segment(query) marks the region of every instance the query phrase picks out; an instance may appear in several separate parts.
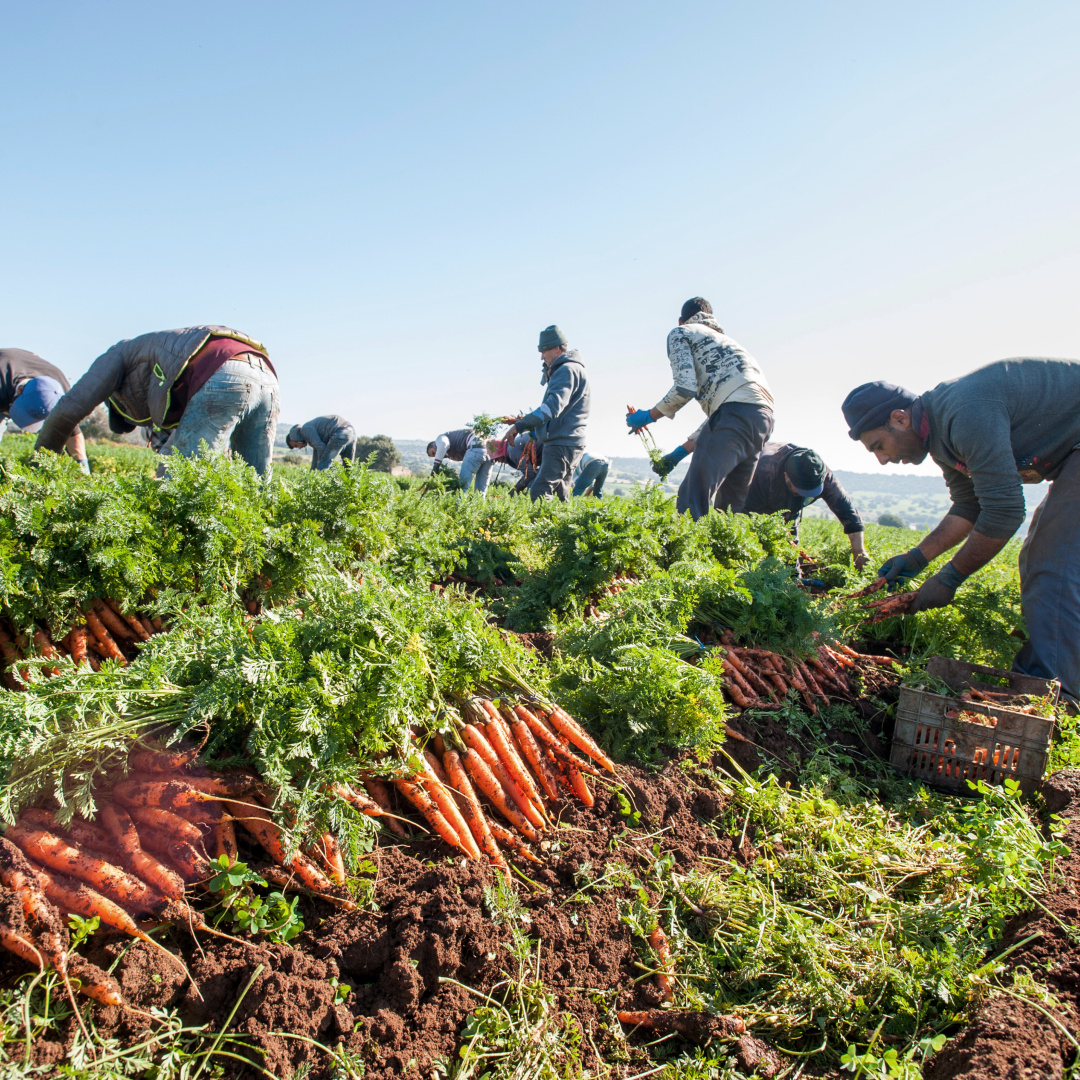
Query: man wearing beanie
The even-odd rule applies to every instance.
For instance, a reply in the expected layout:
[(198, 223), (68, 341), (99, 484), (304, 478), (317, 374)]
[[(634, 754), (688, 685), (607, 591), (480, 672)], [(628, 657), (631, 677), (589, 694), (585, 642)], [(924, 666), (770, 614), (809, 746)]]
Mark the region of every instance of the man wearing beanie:
[[(742, 511), (762, 449), (773, 430), (772, 394), (756, 361), (738, 343), (726, 335), (714, 316), (710, 303), (699, 296), (684, 303), (677, 326), (668, 336), (667, 351), (675, 384), (652, 410), (640, 409), (627, 415), (627, 423), (633, 432), (662, 416), (672, 417), (691, 400), (696, 399), (708, 418), (696, 437), (694, 456), (677, 495), (677, 511), (689, 511), (696, 521), (714, 507)], [(672, 453), (672, 467), (687, 454), (685, 445)]]
[(541, 383), (547, 389), (541, 405), (515, 422), (502, 437), (512, 443), (519, 432), (528, 432), (543, 445), (543, 455), (539, 470), (529, 489), (532, 500), (554, 496), (564, 501), (570, 495), (572, 474), (585, 448), (585, 430), (590, 408), (590, 392), (588, 378), (579, 351), (567, 348), (567, 340), (557, 325), (550, 325), (541, 332), (538, 347), (543, 365)]
[[(70, 387), (67, 377), (56, 367), (30, 351), (13, 348), (0, 348), (0, 419), (8, 418), (25, 432), (37, 432), (49, 414)], [(78, 461), (84, 471), (89, 472), (85, 442), (82, 432), (76, 428), (64, 445), (66, 452)]]
[(1019, 558), (1022, 605), (1029, 639), (1014, 660), (1013, 670), (1043, 678), (1059, 678), (1065, 698), (1075, 710), (1080, 689), (1080, 438), (1080, 361), (1042, 358), (1016, 358), (993, 363), (920, 395), (886, 382), (866, 383), (852, 391), (842, 405), (851, 438), (860, 442), (883, 463), (919, 464), (929, 455), (942, 470), (953, 502), (947, 515), (917, 547), (884, 563), (879, 572), (891, 585), (914, 578), (935, 558), (962, 543), (959, 551), (918, 589), (912, 611), (921, 611), (950, 604), (960, 583), (995, 556), (1025, 521), (1023, 484), (1050, 481), (1049, 491), (1035, 513)]
[(51, 411), (39, 434), (35, 448), (58, 452), (79, 425), (99, 404), (107, 403), (111, 430), (121, 433), (134, 431), (137, 426), (151, 426), (173, 432), (170, 452), (188, 456), (196, 455), (204, 441), (211, 451), (230, 450), (261, 474), (268, 472), (276, 431), (279, 400), (278, 379), (264, 346), (240, 332), (221, 326), (207, 325), (148, 333), (118, 342), (99, 357)]
[(314, 418), (303, 425), (293, 425), (286, 438), (286, 444), (291, 449), (298, 449), (309, 445), (313, 450), (311, 470), (327, 470), (339, 455), (343, 462), (350, 463), (355, 460), (357, 445), (356, 435), (352, 424), (339, 415), (327, 415)]

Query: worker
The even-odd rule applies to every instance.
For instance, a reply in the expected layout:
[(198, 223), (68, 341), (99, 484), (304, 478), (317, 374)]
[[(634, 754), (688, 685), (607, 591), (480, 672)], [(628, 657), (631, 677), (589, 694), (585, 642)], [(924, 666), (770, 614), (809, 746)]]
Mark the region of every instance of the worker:
[(773, 397), (757, 362), (735, 341), (726, 335), (714, 316), (711, 304), (702, 297), (694, 297), (683, 304), (677, 326), (669, 333), (666, 347), (675, 383), (656, 407), (628, 412), (626, 421), (633, 432), (664, 416), (671, 418), (689, 401), (696, 399), (708, 418), (696, 440), (696, 448), (688, 471), (680, 486), (676, 506), (680, 513), (688, 510), (696, 521), (714, 507), (742, 511), (760, 454), (773, 429)]
[[(791, 522), (796, 537), (804, 508), (821, 498), (841, 523), (850, 544), (855, 568), (860, 571), (870, 559), (865, 549), (865, 534), (862, 519), (850, 498), (831, 470), (815, 451), (789, 443), (784, 444), (769, 442), (762, 450), (744, 506), (744, 512), (752, 514), (770, 514), (783, 512), (785, 521)], [(684, 457), (695, 450), (695, 436), (691, 436), (678, 450), (686, 451), (681, 455), (674, 451), (653, 465), (653, 470), (663, 477)]]
[(584, 452), (585, 430), (590, 408), (590, 390), (588, 376), (578, 349), (568, 349), (567, 339), (558, 326), (553, 324), (540, 332), (538, 347), (542, 362), (541, 385), (547, 388), (541, 405), (512, 424), (503, 437), (512, 442), (520, 432), (528, 432), (545, 447), (539, 470), (529, 489), (532, 501), (554, 496), (563, 501), (569, 496), (574, 470)]
[(572, 494), (576, 496), (591, 495), (596, 498), (602, 498), (602, 489), (609, 471), (611, 462), (607, 458), (591, 455), (585, 451), (574, 470)]
[(427, 445), (427, 455), (434, 459), (432, 476), (441, 471), (445, 460), (460, 462), (459, 479), (462, 489), (467, 491), (471, 485), (478, 494), (485, 497), (493, 462), (486, 448), (485, 441), (468, 427), (445, 432)]
[(263, 475), (269, 469), (276, 430), (279, 401), (278, 379), (263, 345), (237, 331), (221, 326), (206, 325), (149, 333), (117, 343), (95, 360), (85, 375), (61, 398), (40, 430), (36, 447), (59, 452), (81, 421), (104, 401), (108, 407), (111, 430), (125, 434), (144, 424), (173, 431), (171, 453), (194, 456), (204, 441), (212, 452), (229, 449)]
[(958, 587), (999, 552), (1025, 521), (1023, 484), (1050, 481), (1049, 491), (1035, 512), (1019, 557), (1021, 601), (1029, 639), (1014, 659), (1013, 670), (1042, 678), (1060, 680), (1063, 698), (1076, 710), (1080, 682), (1080, 469), (1080, 360), (1017, 358), (992, 363), (920, 395), (886, 382), (864, 383), (849, 394), (841, 407), (851, 435), (883, 464), (919, 464), (929, 455), (944, 473), (952, 504), (946, 516), (917, 546), (886, 561), (878, 572), (892, 587), (915, 577), (936, 557), (962, 544), (949, 562), (922, 583), (910, 610), (922, 611), (951, 604)]
[[(38, 431), (52, 410), (70, 388), (70, 383), (61, 370), (31, 351), (15, 348), (0, 348), (0, 418), (9, 419), (24, 432), (33, 433)], [(89, 472), (85, 440), (82, 431), (76, 427), (64, 444), (65, 451), (77, 461), (82, 471)]]
[(345, 464), (355, 461), (357, 449), (357, 438), (353, 426), (341, 416), (331, 414), (317, 417), (302, 425), (293, 425), (286, 438), (287, 447), (294, 450), (310, 445), (312, 452), (311, 470), (326, 470), (339, 457)]

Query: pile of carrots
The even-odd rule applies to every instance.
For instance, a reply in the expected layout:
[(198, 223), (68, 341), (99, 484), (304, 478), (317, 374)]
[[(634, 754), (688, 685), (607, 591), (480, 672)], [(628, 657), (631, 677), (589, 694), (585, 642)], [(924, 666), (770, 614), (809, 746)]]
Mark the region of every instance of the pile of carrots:
[(822, 643), (805, 659), (782, 656), (769, 650), (737, 647), (727, 635), (723, 642), (724, 687), (734, 703), (741, 708), (757, 708), (783, 702), (791, 690), (796, 691), (812, 714), (816, 715), (818, 702), (829, 705), (831, 696), (848, 699), (858, 695), (852, 679), (858, 672), (860, 662), (887, 668), (897, 662), (889, 657), (861, 654), (842, 644), (832, 646)]
[[(69, 973), (78, 977), (82, 993), (106, 1005), (124, 1005), (118, 985), (101, 971), (67, 954), (65, 919), (73, 913), (162, 949), (146, 932), (146, 921), (185, 924), (191, 929), (216, 933), (184, 898), (188, 886), (205, 883), (212, 874), (210, 859), (224, 855), (231, 864), (237, 857), (236, 823), (305, 891), (316, 893), (346, 910), (355, 907), (340, 887), (345, 881), (344, 865), (334, 838), (326, 834), (308, 849), (289, 856), (257, 775), (244, 771), (213, 773), (192, 764), (200, 748), (180, 752), (136, 751), (129, 756), (131, 776), (113, 786), (96, 822), (77, 817), (64, 824), (53, 811), (37, 808), (24, 810), (0, 839), (0, 945), (38, 967), (52, 966), (68, 982)], [(171, 953), (167, 954), (182, 969), (184, 964)]]
[[(0, 654), (3, 660), (3, 669), (0, 673), (4, 686), (11, 690), (21, 690), (29, 677), (27, 669), (19, 665), (31, 651), (35, 650), (51, 660), (62, 654), (70, 656), (76, 664), (86, 663), (97, 672), (105, 659), (115, 659), (126, 665), (134, 656), (136, 646), (165, 630), (161, 618), (125, 613), (120, 605), (110, 600), (94, 599), (84, 611), (84, 623), (70, 628), (66, 634), (58, 639), (45, 627), (35, 626), (29, 635), (0, 623)], [(49, 676), (56, 671), (45, 666), (44, 671)]]
[(590, 807), (595, 803), (585, 776), (601, 776), (599, 769), (573, 751), (577, 749), (610, 773), (616, 770), (612, 761), (574, 719), (558, 706), (532, 707), (502, 699), (498, 705), (485, 697), (463, 702), (463, 720), (448, 737), (435, 736), (422, 750), (418, 747), (419, 768), (410, 776), (382, 777), (366, 774), (361, 778), (367, 796), (340, 785), (333, 791), (364, 813), (384, 819), (388, 828), (400, 836), (406, 835), (391, 800), (392, 785), (425, 819), (444, 841), (471, 859), (488, 861), (510, 878), (509, 868), (500, 848), (532, 862), (541, 861), (528, 843), (538, 843), (551, 823), (549, 807), (568, 794)]

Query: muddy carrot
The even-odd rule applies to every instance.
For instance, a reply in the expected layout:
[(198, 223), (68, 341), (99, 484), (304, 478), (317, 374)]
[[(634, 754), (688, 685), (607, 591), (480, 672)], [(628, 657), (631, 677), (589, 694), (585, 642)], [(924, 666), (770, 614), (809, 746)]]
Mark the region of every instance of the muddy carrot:
[(126, 804), (127, 811), (140, 828), (144, 826), (160, 830), (168, 836), (192, 845), (198, 850), (204, 843), (203, 833), (196, 824), (190, 822), (178, 814), (158, 807)]
[(382, 780), (374, 778), (364, 778), (362, 782), (366, 792), (373, 801), (382, 809), (384, 816), (380, 821), (392, 832), (401, 838), (407, 838), (408, 835), (404, 827), (394, 814), (388, 787)]
[(397, 788), (424, 817), (436, 832), (446, 843), (455, 848), (465, 850), (462, 837), (446, 818), (427, 790), (420, 781), (420, 775), (412, 779), (399, 778), (394, 781)]
[(160, 829), (141, 823), (137, 826), (142, 847), (168, 859), (188, 885), (205, 880), (210, 876), (211, 870), (208, 859), (190, 843)]
[(856, 665), (849, 657), (845, 656), (826, 645), (822, 645), (818, 648), (823, 649), (838, 666), (849, 669), (854, 669)]
[(44, 969), (47, 964), (41, 951), (29, 935), (22, 934), (0, 922), (0, 945), (33, 966)]
[(0, 837), (0, 882), (14, 893), (22, 907), (24, 915), (47, 959), (58, 972), (63, 972), (66, 966), (68, 941), (68, 933), (58, 914), (46, 897), (34, 871), (21, 850), (4, 837)]
[(11, 635), (0, 625), (0, 655), (2, 655), (5, 667), (5, 681), (11, 689), (21, 690), (27, 679), (28, 672), (24, 669), (20, 670), (17, 666), (22, 657), (17, 649)]
[[(58, 658), (59, 654), (55, 645), (45, 633), (39, 629), (35, 629), (32, 636), (35, 644), (44, 656), (50, 659), (54, 659)], [(43, 669), (47, 675), (53, 676), (59, 673), (59, 669), (55, 667), (49, 667)]]
[(143, 615), (139, 615), (138, 617), (147, 635), (147, 640), (157, 632), (148, 618)]
[(115, 784), (112, 797), (128, 806), (158, 807), (167, 810), (213, 800), (218, 797), (201, 790), (186, 780), (154, 781), (145, 781), (137, 779), (127, 779)]
[(420, 776), (425, 789), (454, 831), (460, 838), (460, 847), (472, 858), (481, 860), (481, 852), (468, 823), (456, 801), (441, 762), (429, 751), (425, 751)]
[(159, 774), (183, 771), (197, 759), (209, 734), (209, 725), (199, 745), (184, 750), (170, 751), (148, 750), (134, 750), (129, 754), (128, 763), (129, 771), (133, 773), (148, 772)]
[[(333, 893), (334, 885), (312, 861), (299, 852), (289, 860), (282, 842), (280, 830), (269, 811), (262, 807), (227, 800), (226, 807), (232, 815), (262, 846), (274, 861), (294, 872), (307, 886), (320, 893)], [(356, 906), (348, 901), (349, 910)]]
[(134, 633), (135, 637), (143, 641), (148, 641), (151, 636), (143, 626), (139, 618), (136, 616), (125, 614), (119, 605), (114, 601), (106, 598), (105, 605), (115, 613), (118, 618), (122, 620), (128, 627), (130, 631)]
[(87, 627), (97, 641), (98, 646), (103, 654), (108, 659), (116, 659), (126, 666), (127, 662), (126, 658), (102, 621), (93, 610), (86, 610), (85, 615)]
[(674, 996), (674, 990), (669, 974), (672, 968), (672, 959), (667, 938), (662, 928), (658, 925), (649, 935), (647, 939), (657, 958), (659, 970), (655, 974), (656, 982), (662, 996), (662, 1001), (672, 1001)]
[(86, 652), (86, 658), (91, 670), (96, 673), (100, 672), (102, 663), (104, 662), (104, 658), (92, 647), (88, 644)]
[(489, 822), (489, 827), (495, 840), (514, 853), (527, 860), (536, 863), (542, 862), (524, 841), (509, 830), (495, 822)]
[(335, 885), (344, 886), (346, 882), (346, 870), (342, 854), (336, 839), (331, 832), (323, 832), (311, 846), (317, 860), (321, 863)]
[(109, 606), (99, 599), (93, 599), (91, 603), (92, 610), (114, 639), (127, 643), (135, 640), (135, 634), (125, 621)]
[(532, 767), (534, 774), (549, 798), (556, 800), (560, 798), (556, 775), (550, 767), (527, 723), (519, 716), (515, 707), (511, 726), (518, 745)]
[(615, 765), (598, 745), (568, 713), (556, 704), (546, 717), (550, 724), (571, 743), (610, 772), (615, 773)]
[(66, 640), (73, 661), (77, 666), (87, 661), (87, 632), (85, 628), (79, 627), (72, 629), (67, 636)]
[(539, 840), (539, 833), (508, 796), (500, 781), (482, 756), (474, 750), (468, 747), (460, 752), (460, 758), (469, 776), (476, 786), (492, 803), (500, 813), (528, 838), (534, 842)]
[(66, 825), (62, 825), (57, 817), (53, 812), (40, 808), (29, 808), (19, 813), (18, 824), (44, 830), (73, 840), (79, 846), (107, 850), (113, 849), (114, 845), (107, 831), (95, 824), (79, 818), (74, 818)]
[(747, 696), (738, 684), (732, 677), (725, 681), (724, 686), (735, 704), (741, 708), (751, 708), (753, 703)]
[(467, 746), (481, 756), (508, 795), (535, 829), (545, 828), (544, 819), (522, 787), (509, 773), (487, 738), (486, 734), (479, 726), (468, 724), (461, 728), (462, 737)]
[(119, 983), (114, 978), (76, 952), (69, 957), (68, 971), (71, 977), (78, 981), (77, 989), (85, 996), (103, 1005), (122, 1007), (126, 1005)]
[(248, 795), (257, 789), (261, 779), (254, 773), (239, 770), (214, 774), (208, 770), (183, 772), (177, 779), (187, 787), (208, 796), (235, 799)]
[(822, 699), (826, 705), (830, 705), (828, 697), (818, 682), (809, 664), (805, 661), (799, 661), (799, 669), (804, 681), (812, 694)]
[(595, 800), (580, 769), (574, 766), (568, 766), (566, 770), (570, 781), (571, 786), (575, 795), (585, 806), (590, 807), (594, 806)]
[(508, 869), (495, 841), (493, 834), (492, 823), (488, 821), (458, 753), (452, 749), (444, 749), (443, 762), (451, 787), (460, 794), (462, 802), (461, 811), (477, 845), (492, 863), (508, 873)]
[(101, 812), (102, 822), (127, 860), (130, 869), (169, 899), (179, 899), (184, 895), (185, 885), (179, 875), (143, 850), (133, 821), (124, 809), (115, 805), (106, 805)]
[(741, 656), (735, 648), (730, 646), (726, 648), (725, 658), (744, 678), (756, 694), (763, 694), (769, 697), (773, 696), (773, 687), (765, 682), (753, 667)]

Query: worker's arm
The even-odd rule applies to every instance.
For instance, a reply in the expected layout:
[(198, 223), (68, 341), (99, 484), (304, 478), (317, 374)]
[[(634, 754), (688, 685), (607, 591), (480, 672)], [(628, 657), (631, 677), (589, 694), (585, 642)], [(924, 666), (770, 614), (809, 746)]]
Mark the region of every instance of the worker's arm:
[(436, 451), (434, 457), (434, 465), (441, 466), (449, 449), (450, 443), (448, 435), (444, 433), (440, 435), (434, 440)]
[(123, 384), (125, 369), (122, 348), (124, 343), (120, 343), (95, 360), (89, 369), (60, 400), (49, 414), (39, 432), (34, 449), (44, 449), (59, 453), (74, 434), (79, 424)]
[(698, 390), (698, 382), (692, 350), (684, 331), (680, 328), (676, 328), (668, 335), (667, 348), (674, 383), (665, 396), (650, 410), (654, 421), (662, 415), (671, 418), (685, 405), (696, 397)]
[(861, 570), (869, 560), (864, 544), (865, 538), (864, 527), (861, 517), (844, 488), (836, 478), (831, 469), (827, 469), (823, 482), (822, 499), (841, 523), (850, 545), (856, 570)]
[(81, 429), (76, 428), (74, 434), (67, 439), (65, 446), (66, 452), (78, 462), (84, 471), (88, 473), (89, 469), (85, 439)]
[(530, 431), (558, 417), (568, 405), (573, 391), (573, 377), (570, 364), (564, 364), (555, 370), (548, 382), (544, 399), (538, 408), (520, 418), (514, 426), (516, 432)]
[(326, 441), (322, 438), (315, 421), (310, 421), (301, 426), (300, 430), (305, 442), (312, 450), (312, 461), (311, 466), (312, 470), (317, 468), (326, 450)]

